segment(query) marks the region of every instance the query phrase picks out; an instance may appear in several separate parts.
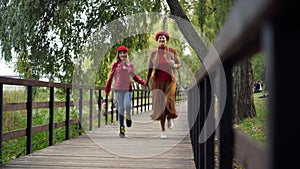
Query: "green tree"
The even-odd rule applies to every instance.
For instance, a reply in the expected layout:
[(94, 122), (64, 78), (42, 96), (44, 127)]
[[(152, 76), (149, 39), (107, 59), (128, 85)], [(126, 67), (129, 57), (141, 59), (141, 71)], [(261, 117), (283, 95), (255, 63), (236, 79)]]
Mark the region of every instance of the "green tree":
[[(3, 58), (8, 62), (12, 61), (14, 57), (17, 60), (15, 69), (25, 78), (38, 79), (43, 75), (49, 75), (51, 80), (58, 79), (62, 82), (71, 82), (74, 69), (74, 63), (77, 59), (88, 39), (93, 33), (102, 28), (108, 23), (118, 18), (140, 12), (150, 11), (148, 12), (160, 11), (162, 4), (158, 1), (149, 1), (145, 0), (137, 1), (125, 0), (121, 1), (115, 0), (97, 0), (93, 1), (79, 0), (73, 0), (69, 1), (63, 0), (10, 0), (3, 0), (0, 4), (0, 45)], [(138, 41), (132, 40), (131, 47), (137, 46)], [(104, 38), (110, 35), (102, 35)]]
[(252, 58), (253, 75), (253, 79), (254, 83), (256, 81), (265, 81), (265, 72), (266, 68), (265, 61), (265, 57), (264, 53), (261, 52), (257, 54), (253, 57)]

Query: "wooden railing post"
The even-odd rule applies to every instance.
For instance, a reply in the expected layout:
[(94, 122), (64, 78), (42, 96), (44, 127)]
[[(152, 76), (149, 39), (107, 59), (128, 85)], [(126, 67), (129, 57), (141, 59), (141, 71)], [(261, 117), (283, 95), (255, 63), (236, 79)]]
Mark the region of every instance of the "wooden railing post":
[(27, 120), (26, 137), (27, 135), (26, 142), (26, 155), (30, 154), (32, 150), (32, 145), (31, 147), (32, 141), (32, 86), (28, 86), (27, 89), (27, 102), (26, 106), (27, 112)]
[(147, 111), (147, 90), (145, 88), (143, 92), (144, 92), (144, 111)]
[(219, 101), (225, 103), (224, 113), (222, 115), (219, 127), (220, 127), (220, 152), (219, 150), (220, 156), (219, 155), (220, 159), (219, 158), (220, 165), (220, 169), (227, 169), (232, 168), (233, 162), (233, 112), (232, 108), (233, 104), (233, 100), (232, 93), (233, 95), (232, 88), (232, 67), (231, 65), (229, 66), (224, 66), (225, 73), (227, 86), (227, 92), (226, 97), (222, 97), (219, 99), (227, 99), (224, 101)]
[[(113, 105), (115, 109), (116, 107), (116, 121), (120, 120), (119, 119), (118, 105), (114, 104)], [(116, 101), (115, 101), (116, 103), (118, 102)]]
[(67, 88), (66, 91), (66, 119), (65, 124), (66, 128), (65, 135), (65, 140), (69, 140), (70, 138), (70, 88)]
[(4, 163), (3, 162), (2, 155), (2, 138), (3, 134), (2, 136), (3, 128), (3, 123), (2, 125), (3, 117), (3, 84), (0, 84), (0, 100), (1, 98), (0, 103), (0, 164)]
[(53, 145), (53, 138), (54, 126), (53, 128), (54, 120), (54, 87), (50, 87), (50, 94), (49, 109), (49, 146)]
[(141, 103), (142, 101), (141, 108), (142, 113), (143, 111), (143, 107), (145, 112), (145, 94), (144, 90), (141, 91), (142, 95), (141, 101), (142, 99)]
[(101, 126), (101, 117), (102, 103), (101, 105), (102, 101), (101, 90), (98, 90), (98, 128), (102, 127)]
[(267, 116), (268, 122), (268, 140), (269, 140), (267, 152), (268, 153), (267, 158), (269, 160), (265, 168), (270, 169), (300, 168), (299, 156), (294, 154), (300, 151), (300, 147), (299, 145), (300, 139), (298, 135), (300, 129), (299, 122), (299, 98), (300, 92), (299, 88), (300, 84), (299, 79), (299, 64), (298, 60), (299, 56), (299, 50), (300, 31), (299, 20), (300, 12), (299, 7), (296, 3), (299, 1), (282, 1), (285, 2), (280, 13), (266, 23), (263, 33), (263, 40), (266, 54), (267, 65), (266, 88), (268, 92), (268, 112)]
[(150, 90), (147, 91), (148, 95), (148, 101), (147, 106), (148, 104), (148, 109), (146, 110), (150, 110)]
[(137, 110), (136, 114), (139, 114), (139, 93), (140, 93), (138, 89), (139, 89), (138, 87), (136, 93), (137, 91), (137, 102), (136, 100), (137, 104), (136, 107), (137, 105), (136, 110)]
[(199, 117), (200, 99), (199, 100), (200, 93), (198, 87), (198, 85), (193, 85), (188, 91), (188, 118), (190, 133), (190, 137), (193, 149), (194, 159), (196, 167), (198, 169), (200, 168), (200, 156), (199, 151), (200, 153), (200, 147), (198, 143), (199, 131), (200, 131), (199, 122)]
[(106, 104), (105, 109), (106, 113), (105, 118), (105, 125), (109, 124), (108, 123), (108, 95), (106, 95), (105, 98), (105, 106)]
[(90, 104), (90, 108), (89, 121), (89, 130), (91, 131), (93, 128), (93, 89), (90, 89), (90, 101), (89, 99)]
[(205, 143), (205, 150), (204, 148), (205, 154), (205, 169), (213, 169), (215, 168), (214, 163), (215, 142), (214, 141), (215, 137), (215, 133), (214, 132), (209, 136), (210, 133), (208, 133), (207, 129), (211, 128), (215, 128), (215, 122), (214, 118), (209, 118), (209, 110), (214, 108), (213, 104), (210, 104), (213, 102), (212, 95), (211, 85), (210, 80), (212, 78), (208, 77), (204, 79), (204, 99), (205, 97), (204, 104), (204, 114), (206, 122), (205, 124), (206, 126), (205, 131), (203, 131), (205, 134), (205, 136), (207, 139)]
[(113, 113), (114, 107), (114, 96), (115, 92), (113, 89), (112, 93), (111, 104), (111, 123), (113, 123), (114, 119), (114, 111)]
[[(215, 144), (214, 143), (214, 139), (215, 133), (208, 133), (208, 129), (215, 126), (214, 121), (214, 117), (213, 119), (209, 118), (209, 110), (213, 107), (210, 107), (212, 102), (212, 93), (210, 79), (209, 77), (205, 77), (204, 80), (195, 85), (190, 89), (188, 91), (188, 105), (190, 133), (191, 140), (193, 148), (195, 163), (197, 169), (214, 169), (214, 148)], [(203, 142), (201, 142), (200, 138), (200, 134), (205, 137)]]
[(79, 126), (80, 134), (79, 132), (80, 136), (82, 133), (81, 128), (82, 130), (82, 125), (83, 121), (82, 117), (83, 111), (83, 90), (81, 87), (79, 90)]
[(196, 122), (198, 122), (197, 127), (198, 125), (197, 134), (197, 144), (199, 144), (200, 150), (198, 153), (199, 153), (199, 161), (200, 159), (198, 166), (200, 167), (197, 169), (205, 169), (205, 144), (203, 143), (199, 143), (199, 140), (198, 140), (202, 129), (204, 125), (205, 119), (205, 114), (204, 110), (205, 100), (206, 99), (205, 96), (204, 81), (203, 81), (199, 83), (200, 99), (200, 105), (198, 117), (199, 120)]
[(134, 115), (134, 110), (135, 98), (134, 100), (135, 91), (133, 89), (132, 94), (132, 115)]

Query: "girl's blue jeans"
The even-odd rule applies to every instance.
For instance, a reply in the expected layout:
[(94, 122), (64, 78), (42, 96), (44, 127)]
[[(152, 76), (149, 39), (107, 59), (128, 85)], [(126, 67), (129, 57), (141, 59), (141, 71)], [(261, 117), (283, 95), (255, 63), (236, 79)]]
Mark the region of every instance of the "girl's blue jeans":
[(115, 93), (116, 95), (118, 110), (120, 126), (124, 126), (124, 113), (126, 109), (126, 118), (131, 120), (131, 106), (132, 92), (130, 91), (116, 91)]

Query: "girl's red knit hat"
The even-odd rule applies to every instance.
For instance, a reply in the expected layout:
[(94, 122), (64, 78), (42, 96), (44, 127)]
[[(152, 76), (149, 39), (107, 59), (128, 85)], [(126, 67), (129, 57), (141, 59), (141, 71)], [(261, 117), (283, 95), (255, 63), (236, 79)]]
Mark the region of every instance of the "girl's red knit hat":
[(119, 46), (117, 49), (117, 51), (118, 53), (122, 51), (124, 51), (128, 53), (128, 48), (124, 46)]
[(155, 40), (157, 41), (159, 36), (162, 35), (166, 36), (167, 41), (169, 41), (170, 37), (168, 33), (169, 32), (164, 31), (161, 31), (157, 32), (155, 36)]

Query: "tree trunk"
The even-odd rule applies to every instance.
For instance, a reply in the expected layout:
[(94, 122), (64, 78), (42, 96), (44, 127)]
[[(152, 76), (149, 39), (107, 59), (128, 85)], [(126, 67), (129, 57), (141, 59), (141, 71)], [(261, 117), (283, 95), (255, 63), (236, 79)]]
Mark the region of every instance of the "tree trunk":
[(254, 104), (253, 89), (253, 74), (251, 58), (247, 58), (247, 59), (243, 61), (237, 65), (233, 67), (233, 88), (234, 86), (233, 92), (234, 104), (233, 109), (235, 117), (235, 122), (238, 123), (242, 120), (248, 117), (254, 117), (256, 116), (256, 112)]
[[(245, 118), (250, 117), (256, 117), (256, 111), (254, 105), (253, 93), (252, 89), (253, 83), (253, 75), (251, 58), (249, 58), (241, 62), (240, 65), (236, 65), (233, 69), (233, 87), (234, 85), (233, 92), (234, 102), (233, 108), (235, 115), (235, 121), (238, 122)], [(183, 34), (189, 44), (193, 49), (201, 61), (203, 60), (206, 55), (208, 50), (197, 33), (193, 28), (190, 22), (178, 1), (176, 0), (166, 0), (170, 8), (171, 14), (187, 21), (188, 22), (184, 22), (177, 20), (179, 19), (174, 18), (177, 23), (179, 28)]]

